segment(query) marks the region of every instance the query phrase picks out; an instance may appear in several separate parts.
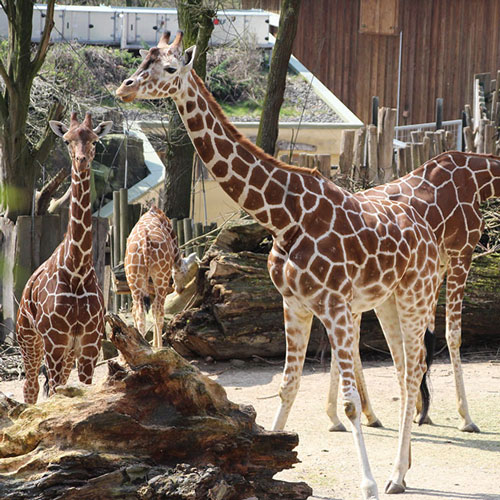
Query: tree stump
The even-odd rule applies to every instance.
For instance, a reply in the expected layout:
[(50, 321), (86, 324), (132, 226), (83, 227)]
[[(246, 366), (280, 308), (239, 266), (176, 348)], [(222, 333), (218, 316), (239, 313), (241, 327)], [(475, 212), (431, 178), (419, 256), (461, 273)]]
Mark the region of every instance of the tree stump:
[(112, 328), (111, 339), (126, 362), (126, 366), (110, 361), (108, 379), (100, 386), (59, 387), (56, 395), (42, 403), (34, 406), (15, 402), (0, 393), (0, 499), (105, 499), (118, 498), (122, 499), (233, 500), (255, 497), (262, 499), (306, 499), (313, 491), (304, 483), (290, 483), (272, 480), (273, 474), (297, 463), (297, 435), (289, 432), (268, 432), (255, 423), (255, 412), (251, 406), (237, 405), (229, 401), (223, 388), (200, 372), (170, 348), (154, 352), (134, 327), (128, 326), (116, 315), (108, 315), (107, 320)]

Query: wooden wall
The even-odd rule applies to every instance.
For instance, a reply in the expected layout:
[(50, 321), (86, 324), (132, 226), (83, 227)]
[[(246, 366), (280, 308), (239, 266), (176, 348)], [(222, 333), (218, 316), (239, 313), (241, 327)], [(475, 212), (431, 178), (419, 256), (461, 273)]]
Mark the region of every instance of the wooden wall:
[[(399, 124), (433, 121), (436, 97), (444, 97), (444, 120), (460, 118), (464, 104), (472, 102), (472, 78), (474, 73), (489, 72), (495, 75), (500, 66), (500, 0), (396, 0), (398, 10), (398, 30), (403, 32), (401, 90)], [(365, 122), (370, 118), (370, 102), (373, 95), (379, 96), (381, 105), (396, 107), (399, 51), (399, 35), (384, 35), (360, 33), (360, 9), (363, 4), (393, 4), (395, 0), (303, 0), (298, 30), (293, 53), (356, 114)], [(277, 11), (281, 2), (277, 0), (243, 0), (244, 8), (254, 7)]]

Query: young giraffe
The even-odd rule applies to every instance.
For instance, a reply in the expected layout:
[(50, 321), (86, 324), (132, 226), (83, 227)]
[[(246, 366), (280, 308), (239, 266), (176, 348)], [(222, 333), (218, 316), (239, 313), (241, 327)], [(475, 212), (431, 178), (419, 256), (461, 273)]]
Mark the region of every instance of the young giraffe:
[(164, 317), (164, 305), (167, 294), (172, 291), (171, 282), (172, 277), (176, 291), (180, 294), (185, 284), (184, 279), (195, 254), (191, 254), (188, 258), (183, 259), (177, 243), (177, 238), (170, 221), (161, 210), (154, 206), (142, 216), (132, 230), (128, 238), (124, 263), (127, 280), (133, 298), (133, 314), (135, 326), (144, 337), (146, 335), (144, 299), (153, 295), (152, 312), (155, 322), (153, 341), (153, 347), (162, 348), (162, 332)]
[(182, 33), (178, 33), (171, 46), (164, 35), (157, 47), (143, 52), (144, 60), (136, 72), (120, 86), (116, 94), (127, 102), (137, 99), (172, 97), (200, 157), (224, 190), (246, 211), (273, 234), (274, 242), (268, 263), (271, 278), (283, 297), (287, 356), (280, 391), (281, 402), (272, 429), (283, 429), (298, 389), (313, 315), (317, 316), (325, 327), (340, 370), (345, 411), (350, 421), (361, 467), (363, 498), (378, 498), (377, 487), (370, 470), (359, 419), (361, 406), (354, 375), (355, 322), (361, 313), (375, 307), (390, 345), (393, 341), (394, 323), (400, 324), (404, 342), (404, 357), (395, 355), (401, 394), (400, 436), (398, 453), (386, 492), (393, 493), (405, 491), (404, 477), (410, 465), (410, 433), (418, 390), (426, 370), (425, 360), (424, 334), (433, 317), (438, 280), (438, 251), (435, 239), (427, 225), (410, 206), (384, 199), (378, 200), (350, 194), (314, 171), (285, 165), (256, 147), (234, 128), (192, 68), (195, 48), (188, 49), (183, 56), (181, 47)]
[(93, 264), (92, 241), (92, 226), (90, 196), (90, 166), (95, 154), (95, 143), (111, 130), (112, 122), (102, 122), (94, 130), (89, 112), (82, 123), (78, 122), (76, 113), (72, 113), (69, 130), (62, 122), (51, 121), (50, 125), (53, 131), (65, 140), (72, 161), (71, 184), (71, 198), (68, 225), (66, 235), (49, 259), (36, 270), (26, 284), (21, 299), (17, 319), (17, 339), (20, 346), (26, 373), (24, 388), (24, 399), (26, 403), (36, 404), (39, 390), (38, 375), (43, 355), (48, 373), (49, 395), (53, 394), (56, 387), (66, 383), (76, 357), (78, 364), (78, 374), (81, 382), (90, 384), (100, 348), (101, 338), (104, 332), (104, 303)]
[[(447, 274), (446, 289), (446, 337), (455, 379), (458, 412), (463, 421), (460, 430), (468, 432), (479, 432), (478, 426), (473, 422), (468, 409), (460, 359), (461, 331), (461, 311), (467, 277), (472, 263), (472, 255), (484, 229), (484, 224), (479, 205), (491, 198), (500, 197), (500, 158), (490, 155), (451, 151), (440, 154), (409, 174), (390, 183), (364, 191), (364, 195), (371, 198), (385, 198), (409, 204), (427, 221), (436, 236), (440, 255), (440, 283)], [(381, 425), (369, 403), (358, 352), (356, 352), (356, 377), (362, 400), (363, 412), (367, 419), (368, 425)], [(332, 430), (346, 430), (337, 417), (338, 370), (332, 364), (332, 376), (327, 409), (328, 414), (332, 422)]]

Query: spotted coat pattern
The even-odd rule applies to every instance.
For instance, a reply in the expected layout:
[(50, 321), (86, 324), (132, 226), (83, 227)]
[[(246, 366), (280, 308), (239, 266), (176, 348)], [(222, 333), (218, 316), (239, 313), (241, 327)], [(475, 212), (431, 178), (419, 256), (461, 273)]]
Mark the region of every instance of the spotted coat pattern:
[(370, 470), (360, 424), (361, 404), (355, 381), (354, 364), (356, 346), (355, 324), (363, 311), (375, 308), (387, 331), (389, 344), (393, 343), (391, 323), (400, 323), (404, 344), (404, 359), (397, 365), (402, 397), (399, 451), (386, 491), (393, 492), (404, 490), (404, 477), (410, 465), (410, 439), (412, 418), (419, 388), (425, 369), (424, 333), (433, 318), (439, 279), (437, 243), (429, 227), (416, 211), (407, 205), (383, 198), (379, 199), (348, 193), (314, 171), (286, 165), (266, 154), (241, 135), (227, 119), (201, 80), (192, 69), (193, 47), (183, 55), (180, 45), (182, 34), (178, 34), (171, 46), (163, 37), (157, 47), (144, 54), (145, 58), (138, 70), (120, 86), (116, 94), (123, 99), (172, 97), (199, 156), (229, 196), (273, 234), (274, 242), (268, 263), (271, 278), (283, 297), (287, 354), (280, 392), (281, 401), (272, 429), (283, 429), (298, 390), (313, 315), (317, 316), (325, 326), (340, 373), (344, 408), (349, 419), (361, 463), (362, 477), (361, 486), (364, 498), (378, 498), (377, 487)]
[(49, 379), (49, 395), (53, 394), (57, 386), (65, 384), (76, 359), (78, 366), (78, 374), (81, 382), (90, 384), (100, 348), (101, 339), (104, 332), (104, 302), (93, 264), (92, 243), (92, 226), (90, 196), (90, 165), (94, 157), (96, 141), (111, 130), (112, 122), (103, 122), (93, 130), (90, 113), (80, 125), (74, 112), (69, 129), (60, 122), (49, 122), (55, 133), (62, 136), (67, 145), (72, 161), (71, 184), (71, 198), (67, 231), (63, 240), (50, 257), (35, 271), (26, 284), (21, 298), (17, 319), (17, 338), (21, 351), (25, 368), (24, 400), (28, 403), (36, 403), (39, 390), (38, 373), (44, 356)]
[(159, 208), (153, 207), (142, 216), (132, 230), (127, 240), (126, 251), (124, 262), (127, 281), (132, 295), (133, 303), (133, 314), (135, 325), (140, 332), (144, 336), (146, 332), (144, 300), (147, 297), (154, 297), (152, 304), (152, 312), (155, 322), (153, 341), (153, 345), (158, 348), (162, 347), (162, 332), (164, 317), (164, 305), (167, 294), (172, 291), (172, 276), (177, 292), (181, 291), (182, 287), (180, 278), (187, 270), (177, 243), (177, 238), (172, 226), (171, 222)]
[[(392, 182), (365, 191), (364, 195), (369, 198), (394, 200), (409, 204), (425, 219), (432, 229), (437, 240), (440, 257), (440, 282), (446, 277), (446, 337), (455, 379), (458, 412), (462, 419), (461, 430), (469, 432), (480, 432), (469, 413), (460, 359), (461, 331), (461, 313), (466, 281), (471, 265), (473, 252), (480, 239), (484, 226), (480, 208), (481, 204), (489, 199), (500, 196), (500, 158), (490, 155), (452, 151), (436, 156), (409, 174)], [(333, 430), (341, 430), (343, 427), (338, 418), (336, 401), (338, 381), (336, 367), (332, 365), (332, 379), (327, 410), (331, 420)], [(378, 421), (368, 399), (365, 382), (361, 370), (361, 363), (357, 354), (357, 380), (362, 396), (363, 411), (369, 425), (379, 425)]]

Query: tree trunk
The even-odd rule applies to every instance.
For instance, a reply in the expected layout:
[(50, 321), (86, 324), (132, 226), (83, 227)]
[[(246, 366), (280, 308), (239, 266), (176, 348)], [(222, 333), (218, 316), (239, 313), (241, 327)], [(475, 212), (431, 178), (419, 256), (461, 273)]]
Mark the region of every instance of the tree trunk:
[(286, 82), (286, 76), (290, 57), (297, 29), (301, 0), (283, 0), (281, 5), (280, 14), (280, 22), (275, 44), (273, 51), (268, 79), (266, 94), (264, 101), (257, 138), (257, 145), (261, 147), (267, 153), (274, 155), (276, 142), (278, 135), (279, 114), (282, 105)]
[[(182, 219), (190, 216), (190, 207), (191, 187), (194, 153), (194, 148), (175, 106), (172, 102), (170, 108), (170, 116), (168, 125), (167, 166), (164, 185), (165, 198), (164, 203), (164, 211), (168, 217)], [(197, 54), (194, 66), (196, 72), (204, 80), (206, 72), (206, 52), (211, 34), (213, 30), (213, 22), (216, 12), (212, 9), (203, 6), (202, 0), (179, 0), (177, 4), (179, 24), (184, 33), (183, 40), (186, 49), (195, 44), (197, 45)]]
[[(37, 145), (31, 145), (26, 136), (26, 125), (30, 103), (30, 94), (33, 81), (45, 59), (53, 22), (54, 0), (49, 0), (47, 7), (46, 24), (36, 52), (33, 57), (31, 44), (33, 9), (34, 3), (24, 0), (8, 0), (4, 6), (9, 24), (9, 41), (7, 67), (0, 60), (0, 76), (5, 86), (0, 96), (0, 213), (14, 221), (20, 215), (30, 215), (32, 206), (35, 182), (41, 163), (46, 159), (54, 138), (48, 127)], [(50, 118), (57, 119), (62, 115), (62, 106), (57, 102), (52, 109)]]
[(109, 315), (107, 319), (112, 328), (111, 339), (127, 363), (126, 368), (115, 361), (109, 361), (109, 375), (104, 384), (87, 388), (66, 386), (58, 388), (57, 395), (33, 407), (13, 401), (0, 393), (0, 442), (1, 498), (32, 499), (69, 499), (96, 498), (196, 500), (237, 500), (254, 496), (262, 500), (285, 498), (292, 500), (305, 500), (313, 491), (304, 483), (289, 483), (272, 479), (274, 474), (296, 464), (298, 436), (290, 432), (268, 432), (255, 423), (256, 414), (252, 407), (230, 403), (224, 389), (182, 358), (171, 347), (154, 352), (135, 328), (126, 326), (117, 315)]

